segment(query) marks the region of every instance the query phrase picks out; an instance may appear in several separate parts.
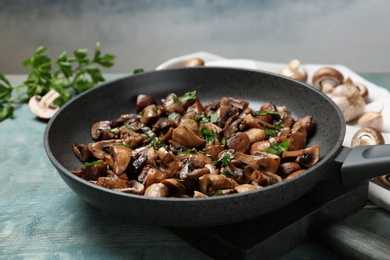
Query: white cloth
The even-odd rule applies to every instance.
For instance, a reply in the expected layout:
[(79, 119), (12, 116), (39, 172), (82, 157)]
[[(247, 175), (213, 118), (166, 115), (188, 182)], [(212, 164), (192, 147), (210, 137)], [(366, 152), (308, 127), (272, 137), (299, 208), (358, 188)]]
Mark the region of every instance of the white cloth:
[[(369, 101), (366, 106), (365, 111), (380, 111), (383, 107), (382, 114), (384, 121), (384, 125), (382, 131), (386, 143), (390, 143), (390, 92), (386, 89), (378, 86), (366, 80), (356, 73), (343, 65), (321, 64), (301, 64), (308, 74), (308, 83), (311, 84), (311, 77), (316, 70), (322, 67), (328, 66), (333, 67), (341, 72), (345, 78), (350, 77), (353, 81), (365, 84), (369, 92)], [(205, 52), (197, 52), (190, 54), (174, 58), (173, 58), (163, 63), (156, 68), (158, 70), (172, 68), (181, 68), (189, 60), (193, 58), (200, 58), (204, 60), (206, 66), (212, 67), (213, 66), (224, 67), (243, 68), (259, 70), (278, 73), (289, 65), (288, 64), (274, 63), (244, 59), (229, 59), (213, 54)], [(374, 203), (390, 211), (390, 187), (384, 185), (376, 178), (369, 181), (369, 192), (368, 199)], [(346, 128), (346, 133), (343, 145), (346, 146), (350, 146), (351, 140), (353, 135), (360, 127), (357, 125), (348, 124)]]

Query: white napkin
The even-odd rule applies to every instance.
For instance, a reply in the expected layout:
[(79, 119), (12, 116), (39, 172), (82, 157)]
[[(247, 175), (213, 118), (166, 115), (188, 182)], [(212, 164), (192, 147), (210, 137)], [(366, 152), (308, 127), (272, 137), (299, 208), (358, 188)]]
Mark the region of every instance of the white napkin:
[[(366, 80), (359, 75), (343, 65), (321, 64), (300, 64), (308, 72), (308, 83), (311, 84), (311, 77), (316, 70), (322, 67), (328, 66), (333, 67), (341, 72), (345, 78), (350, 77), (352, 81), (362, 83), (368, 88), (369, 94), (369, 101), (366, 106), (365, 111), (380, 111), (383, 107), (382, 114), (384, 118), (384, 125), (382, 131), (386, 143), (390, 143), (390, 92), (386, 89), (378, 86)], [(186, 62), (193, 58), (200, 58), (204, 60), (206, 66), (213, 67), (211, 66), (254, 69), (276, 73), (278, 73), (289, 65), (288, 64), (274, 63), (244, 59), (229, 59), (213, 54), (205, 52), (198, 52), (178, 57), (169, 60), (163, 63), (156, 68), (158, 70), (172, 68), (178, 68), (183, 67)], [(369, 181), (369, 192), (368, 199), (374, 203), (390, 211), (390, 187), (384, 185), (376, 178)], [(343, 145), (346, 146), (350, 146), (352, 138), (355, 132), (359, 130), (360, 126), (348, 124), (346, 128), (346, 133)]]

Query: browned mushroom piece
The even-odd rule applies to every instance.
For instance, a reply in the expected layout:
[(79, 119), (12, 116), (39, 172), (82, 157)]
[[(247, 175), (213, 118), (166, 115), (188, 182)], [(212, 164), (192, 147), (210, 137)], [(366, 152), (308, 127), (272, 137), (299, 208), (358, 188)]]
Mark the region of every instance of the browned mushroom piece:
[(300, 169), (302, 170), (298, 170), (294, 172), (285, 178), (285, 180), (288, 180), (300, 175), (306, 171), (305, 169)]
[(384, 144), (385, 142), (382, 133), (374, 128), (368, 127), (364, 127), (360, 129), (354, 134), (354, 135), (351, 142), (351, 147), (354, 147), (368, 145), (373, 145)]
[(250, 147), (250, 140), (247, 134), (246, 134), (242, 132), (237, 132), (234, 136), (228, 139), (227, 138), (226, 144), (227, 142), (227, 147), (236, 151), (243, 152), (248, 152), (248, 151)]
[(107, 163), (103, 162), (99, 163), (97, 163), (90, 166), (84, 167), (81, 170), (81, 172), (80, 177), (85, 180), (90, 181), (96, 181), (98, 178), (107, 176), (107, 171), (106, 173), (107, 167)]
[(143, 109), (141, 115), (140, 122), (146, 125), (150, 125), (156, 122), (161, 115), (162, 113), (161, 109), (156, 105), (153, 104), (148, 106)]
[(239, 185), (235, 180), (231, 179), (226, 177), (226, 176), (215, 174), (208, 174), (201, 176), (199, 179), (199, 191), (209, 196), (211, 196), (215, 194), (218, 190), (229, 189), (235, 189), (233, 188)]
[(120, 175), (124, 173), (128, 166), (131, 159), (131, 155), (132, 155), (131, 149), (121, 145), (113, 145), (109, 147), (109, 152), (113, 161), (113, 165), (112, 166), (113, 170), (116, 175)]
[(250, 148), (250, 152), (249, 153), (253, 155), (253, 154), (264, 153), (267, 151), (271, 144), (268, 140), (263, 140), (265, 141), (261, 141), (253, 143)]
[(320, 159), (320, 150), (319, 145), (316, 145), (302, 149), (293, 151), (284, 151), (282, 154), (282, 158), (295, 158), (295, 162), (299, 164), (303, 169), (307, 169), (317, 164)]
[(169, 179), (163, 179), (161, 182), (169, 188), (170, 192), (173, 196), (180, 196), (185, 194), (186, 192), (186, 188), (181, 182), (176, 179), (172, 178), (167, 178)]
[(276, 173), (280, 164), (281, 159), (279, 156), (271, 154), (264, 152), (260, 152), (250, 155), (238, 152), (234, 154), (234, 159), (238, 160), (247, 165), (256, 165), (258, 170), (259, 169), (266, 172)]
[(194, 192), (193, 198), (207, 198), (208, 196), (203, 193), (196, 190)]
[(164, 111), (169, 114), (172, 113), (184, 114), (185, 108), (182, 104), (179, 98), (176, 94), (172, 93), (170, 93), (166, 98), (162, 100), (162, 106)]
[(186, 62), (184, 63), (184, 67), (193, 67), (204, 66), (205, 64), (204, 60), (200, 58), (196, 57), (191, 59), (190, 59)]
[(164, 148), (162, 146), (157, 152), (157, 158), (160, 160), (159, 169), (160, 170), (166, 173), (167, 177), (174, 177), (181, 168), (181, 163), (179, 159), (170, 151), (168, 151)]
[(122, 140), (114, 139), (111, 140), (105, 140), (92, 143), (89, 143), (88, 146), (89, 151), (90, 151), (95, 158), (100, 159), (109, 160), (111, 159), (111, 155), (108, 153), (108, 149), (105, 149), (112, 145), (119, 145), (123, 144)]
[(344, 79), (344, 77), (341, 72), (333, 68), (329, 67), (323, 67), (314, 72), (312, 79), (313, 86), (319, 90), (320, 90), (325, 93), (331, 93), (333, 89), (334, 88), (339, 85), (343, 83)]
[(146, 188), (145, 193), (144, 191), (144, 196), (151, 197), (168, 197), (169, 195), (169, 188), (165, 185), (162, 183), (153, 183), (153, 184)]
[(251, 145), (253, 143), (265, 140), (266, 138), (265, 130), (257, 128), (251, 128), (244, 132), (248, 137)]
[(246, 184), (250, 182), (250, 175), (247, 175), (244, 170), (243, 167), (243, 165), (237, 160), (231, 160), (228, 164), (228, 166), (222, 168), (220, 173), (236, 181), (237, 183), (242, 184)]
[(190, 162), (188, 162), (184, 164), (179, 173), (179, 178), (182, 180), (189, 180), (196, 181), (202, 176), (208, 174), (210, 174), (210, 169), (206, 167), (200, 168), (195, 168), (194, 163)]
[(72, 144), (73, 149), (74, 153), (79, 160), (84, 163), (89, 161), (93, 158), (92, 154), (89, 150), (87, 146), (82, 144), (74, 144), (76, 143)]
[(288, 149), (289, 150), (297, 150), (302, 149), (305, 147), (306, 143), (306, 134), (304, 134), (300, 132), (292, 132), (286, 136), (287, 140), (289, 140)]
[(280, 164), (280, 165), (278, 169), (277, 174), (283, 178), (284, 179), (288, 177), (290, 175), (299, 170), (301, 170), (301, 168), (298, 163), (292, 162), (287, 162)]
[(130, 180), (129, 182), (129, 186), (124, 188), (117, 188), (114, 190), (118, 191), (132, 194), (143, 195), (145, 191), (145, 189), (144, 185), (135, 180)]
[(111, 128), (111, 122), (109, 121), (100, 121), (98, 122), (97, 122), (92, 125), (91, 134), (92, 138), (96, 141), (101, 140), (102, 133), (107, 130), (110, 130)]
[(242, 193), (256, 190), (263, 188), (262, 186), (250, 184), (242, 184), (240, 185), (239, 185), (234, 188), (238, 193)]
[(309, 115), (308, 115), (296, 121), (293, 125), (291, 130), (292, 132), (296, 132), (301, 127), (305, 129), (308, 136), (309, 135), (313, 134), (315, 127), (313, 123), (313, 116)]
[(150, 105), (157, 105), (157, 103), (155, 99), (151, 96), (146, 94), (140, 94), (137, 96), (136, 103), (136, 112), (137, 114), (144, 110), (144, 108)]
[(184, 162), (192, 163), (192, 164), (196, 169), (200, 168), (204, 168), (208, 165), (212, 165), (213, 163), (213, 161), (207, 156), (201, 153), (195, 152), (196, 153), (181, 154), (176, 157), (181, 161)]
[(160, 170), (153, 167), (148, 167), (145, 178), (143, 179), (142, 183), (146, 188), (155, 183), (158, 183), (162, 181), (167, 178), (167, 177), (166, 173)]
[(174, 129), (172, 133), (172, 140), (184, 146), (191, 148), (195, 147), (199, 147), (205, 144), (205, 140), (201, 138), (185, 126), (181, 125)]
[(255, 182), (262, 186), (269, 186), (283, 181), (281, 177), (278, 175), (274, 173), (261, 171), (262, 170), (256, 170), (251, 174), (250, 179)]
[(129, 188), (131, 185), (130, 181), (112, 177), (100, 177), (99, 179), (98, 177), (96, 184), (99, 186), (111, 189), (122, 189)]

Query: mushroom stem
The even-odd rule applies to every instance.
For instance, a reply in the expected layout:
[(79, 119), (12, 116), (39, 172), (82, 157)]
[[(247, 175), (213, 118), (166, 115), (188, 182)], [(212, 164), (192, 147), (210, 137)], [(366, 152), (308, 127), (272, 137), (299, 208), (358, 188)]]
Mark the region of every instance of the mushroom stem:
[(38, 103), (40, 107), (47, 107), (53, 103), (60, 95), (57, 91), (53, 90), (51, 90), (43, 96)]

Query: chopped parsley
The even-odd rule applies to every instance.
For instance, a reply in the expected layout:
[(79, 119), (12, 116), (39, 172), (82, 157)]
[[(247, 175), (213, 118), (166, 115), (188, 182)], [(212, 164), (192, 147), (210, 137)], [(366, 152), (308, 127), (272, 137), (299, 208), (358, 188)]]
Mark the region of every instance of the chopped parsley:
[(232, 158), (232, 154), (228, 152), (226, 152), (217, 160), (213, 162), (216, 163), (221, 162), (221, 167), (224, 168), (222, 167), (227, 167), (229, 163)]
[(289, 140), (286, 140), (281, 143), (278, 143), (272, 142), (270, 146), (266, 151), (267, 153), (274, 154), (280, 156), (283, 152), (287, 150), (289, 144)]
[(182, 100), (183, 101), (191, 100), (195, 100), (197, 96), (196, 95), (196, 91), (191, 91), (193, 92), (187, 92), (183, 95)]
[(97, 161), (89, 162), (85, 162), (84, 165), (86, 167), (90, 167), (96, 165), (103, 164), (103, 160), (99, 160)]
[(251, 113), (255, 116), (271, 115), (275, 115), (280, 116), (279, 112), (275, 111), (263, 110), (259, 111), (254, 111)]
[(266, 127), (265, 132), (266, 137), (269, 137), (274, 136), (278, 134), (281, 128), (281, 125), (280, 124), (276, 124), (275, 127), (275, 129), (267, 129)]
[(150, 144), (149, 142), (148, 147), (152, 147), (156, 150), (157, 150), (162, 147), (165, 146), (165, 143), (158, 140), (155, 136), (145, 133), (145, 134), (150, 140)]
[(203, 121), (201, 122), (206, 123), (210, 122), (214, 124), (216, 123), (218, 119), (218, 115), (216, 114), (212, 114), (209, 116), (207, 116), (199, 114), (195, 116), (195, 120), (198, 121)]
[(201, 130), (201, 134), (203, 138), (204, 138), (206, 142), (210, 142), (210, 143), (214, 142), (218, 137), (220, 135), (216, 132), (212, 130), (207, 129), (204, 127), (202, 127)]

